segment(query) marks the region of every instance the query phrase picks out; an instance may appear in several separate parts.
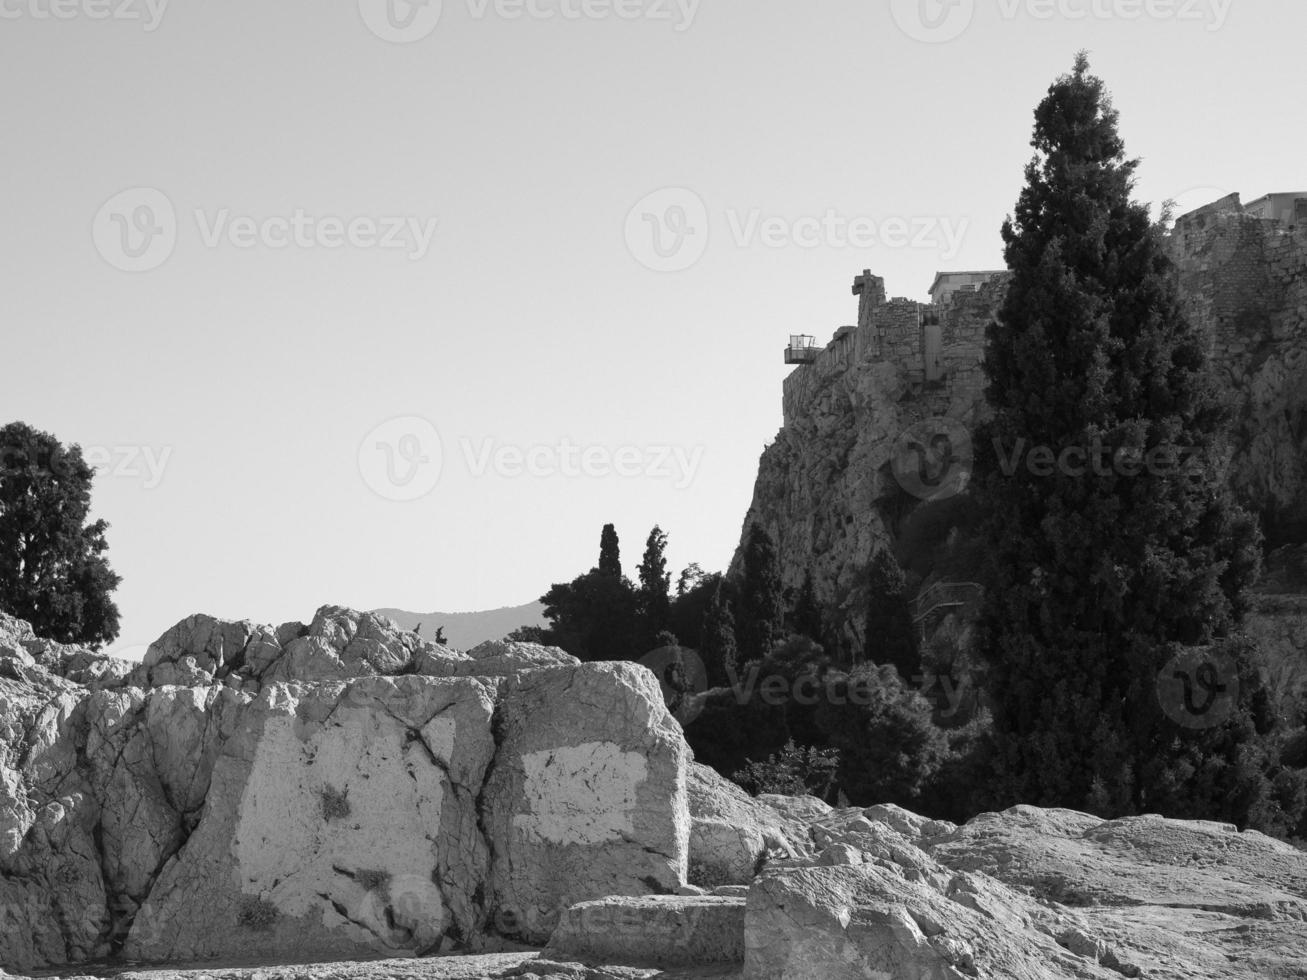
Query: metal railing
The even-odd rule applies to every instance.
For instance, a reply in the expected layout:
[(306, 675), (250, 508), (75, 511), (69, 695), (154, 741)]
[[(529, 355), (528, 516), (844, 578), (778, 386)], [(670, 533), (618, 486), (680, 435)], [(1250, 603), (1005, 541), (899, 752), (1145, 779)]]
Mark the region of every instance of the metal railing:
[(940, 608), (953, 608), (965, 605), (977, 598), (983, 593), (983, 587), (977, 582), (937, 582), (917, 596), (914, 605), (913, 623), (920, 623)]

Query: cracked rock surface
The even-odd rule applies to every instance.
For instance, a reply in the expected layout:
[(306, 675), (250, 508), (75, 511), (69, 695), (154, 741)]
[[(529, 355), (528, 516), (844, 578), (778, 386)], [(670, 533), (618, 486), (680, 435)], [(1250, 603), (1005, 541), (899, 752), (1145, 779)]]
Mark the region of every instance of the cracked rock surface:
[(136, 667), (36, 638), (25, 622), (0, 617), (0, 966), (20, 970), (98, 961), (175, 962), (250, 956), (267, 962), (496, 949), (520, 939), (542, 944), (567, 905), (608, 895), (672, 892), (684, 884), (688, 830), (684, 769), (688, 750), (651, 674), (634, 664), (583, 664), (559, 650), (531, 644), (489, 643), (465, 655), (420, 639), (379, 617), (328, 605), (309, 623), (270, 628), (194, 615), (165, 633)]

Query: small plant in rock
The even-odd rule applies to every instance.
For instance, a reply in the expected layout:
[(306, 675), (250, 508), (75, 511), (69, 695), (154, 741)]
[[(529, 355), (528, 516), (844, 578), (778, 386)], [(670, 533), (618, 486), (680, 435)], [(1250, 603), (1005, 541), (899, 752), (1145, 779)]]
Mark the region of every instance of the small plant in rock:
[(265, 930), (270, 928), (278, 918), (280, 913), (276, 906), (265, 900), (249, 896), (242, 898), (237, 914), (237, 921), (239, 925), (253, 929)]
[(351, 811), (347, 796), (347, 791), (338, 790), (327, 784), (319, 792), (321, 809), (324, 820), (329, 821), (336, 819), (342, 819), (349, 816)]

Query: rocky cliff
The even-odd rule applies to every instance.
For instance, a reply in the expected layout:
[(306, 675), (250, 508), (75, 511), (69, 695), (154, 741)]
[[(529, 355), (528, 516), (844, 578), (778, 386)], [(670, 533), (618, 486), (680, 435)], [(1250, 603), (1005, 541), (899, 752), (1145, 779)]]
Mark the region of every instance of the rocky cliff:
[(685, 783), (687, 748), (651, 673), (635, 664), (581, 664), (561, 651), (527, 644), (486, 644), (464, 655), (433, 645), (375, 616), (324, 606), (311, 623), (270, 628), (193, 616), (161, 636), (138, 667), (39, 639), (21, 622), (0, 616), (0, 965), (20, 969), (121, 955), (130, 959), (175, 961), (217, 956), (263, 956), (273, 961), (485, 948), (502, 939), (544, 943), (563, 909), (585, 898), (673, 891), (685, 883), (689, 830)]
[[(974, 292), (957, 293), (942, 307), (884, 298), (883, 282), (865, 272), (854, 286), (861, 298), (858, 326), (842, 327), (812, 363), (797, 366), (784, 382), (784, 425), (763, 453), (744, 531), (757, 520), (777, 542), (784, 586), (797, 589), (811, 570), (819, 601), (834, 614), (833, 631), (849, 650), (861, 651), (867, 565), (874, 550), (889, 545), (909, 561), (923, 556), (902, 554), (906, 520), (925, 500), (945, 498), (965, 486), (971, 429), (983, 410), (983, 330), (1002, 303), (1006, 282), (1001, 275)], [(1244, 213), (1236, 195), (1180, 218), (1168, 243), (1189, 315), (1210, 339), (1214, 368), (1229, 390), (1236, 417), (1231, 482), (1239, 494), (1258, 514), (1276, 546), (1307, 541), (1307, 225), (1292, 228)], [(922, 460), (922, 473), (894, 471), (895, 462)], [(948, 474), (938, 486), (928, 477)], [(933, 455), (938, 444), (949, 458)]]

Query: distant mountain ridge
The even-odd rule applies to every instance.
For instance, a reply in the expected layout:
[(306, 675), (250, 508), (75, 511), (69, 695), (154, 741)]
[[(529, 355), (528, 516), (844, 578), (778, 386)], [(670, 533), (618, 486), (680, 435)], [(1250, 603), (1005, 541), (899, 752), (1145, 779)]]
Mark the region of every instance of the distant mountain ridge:
[(420, 625), (419, 635), (427, 639), (434, 639), (437, 628), (443, 627), (447, 646), (461, 650), (468, 650), (487, 640), (499, 640), (520, 626), (527, 625), (547, 626), (543, 604), (537, 601), (525, 605), (482, 611), (455, 613), (432, 612), (417, 613), (391, 608), (380, 608), (372, 611), (391, 619), (402, 628), (411, 631)]

